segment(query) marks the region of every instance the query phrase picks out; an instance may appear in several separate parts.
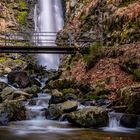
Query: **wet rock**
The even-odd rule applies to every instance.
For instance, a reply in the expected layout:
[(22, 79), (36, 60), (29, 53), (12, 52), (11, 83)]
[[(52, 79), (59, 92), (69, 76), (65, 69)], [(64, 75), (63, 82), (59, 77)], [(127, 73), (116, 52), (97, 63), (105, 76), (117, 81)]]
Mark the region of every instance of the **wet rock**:
[(10, 121), (16, 121), (25, 120), (26, 118), (26, 113), (25, 109), (20, 102), (16, 101), (11, 101), (13, 102), (6, 102), (2, 104), (0, 104), (0, 125), (5, 125)]
[(9, 73), (7, 79), (8, 77), (8, 83), (12, 85), (15, 83), (18, 84), (19, 88), (27, 88), (25, 87), (30, 86), (30, 78), (28, 77), (26, 72), (11, 72)]
[(11, 87), (7, 87), (3, 89), (1, 93), (0, 93), (3, 100), (7, 100), (5, 99), (9, 100), (12, 100), (13, 98), (12, 93), (16, 90)]
[(40, 87), (36, 86), (38, 85), (33, 85), (30, 87), (26, 87), (28, 88), (23, 89), (23, 91), (30, 94), (35, 95), (40, 92)]
[(1, 96), (1, 97), (3, 101), (16, 100), (17, 99), (24, 100), (28, 99), (32, 97), (33, 96), (25, 92), (18, 90), (14, 89), (11, 87), (6, 87), (6, 89), (5, 87), (1, 93), (0, 92)]
[(94, 128), (107, 126), (108, 124), (108, 115), (107, 113), (103, 108), (99, 107), (87, 107), (89, 108), (85, 108), (78, 111), (73, 112), (67, 115), (67, 118), (69, 122), (79, 126), (86, 127), (94, 127)]
[(91, 100), (93, 101), (82, 101), (81, 104), (85, 106), (96, 106), (97, 105), (96, 100)]
[(28, 99), (32, 97), (33, 96), (25, 92), (18, 90), (16, 92), (15, 90), (12, 94), (14, 100), (15, 99), (19, 98), (19, 100), (21, 96), (22, 97), (24, 98), (25, 96), (25, 99)]
[(31, 78), (31, 84), (34, 85), (38, 85), (36, 86), (41, 87), (41, 84), (39, 80), (35, 78)]
[(43, 89), (43, 92), (46, 93), (51, 93), (51, 90), (49, 89)]
[(67, 102), (56, 104), (51, 104), (47, 110), (46, 110), (45, 114), (46, 118), (52, 120), (56, 120), (63, 116), (65, 113), (68, 113), (76, 110), (78, 106), (78, 102), (74, 101), (65, 101)]
[(62, 112), (55, 104), (51, 104), (53, 105), (50, 105), (48, 109), (45, 111), (45, 115), (46, 119), (52, 120), (56, 120), (59, 119), (62, 114)]
[(6, 86), (7, 88), (8, 84), (4, 82), (0, 82), (0, 93)]
[(55, 89), (56, 90), (52, 90), (52, 94), (51, 99), (50, 98), (49, 104), (55, 104), (60, 103), (64, 101), (64, 98), (63, 93)]
[(123, 115), (120, 120), (120, 124), (125, 127), (130, 128), (136, 128), (137, 124), (138, 117), (134, 115)]
[(1, 113), (0, 116), (0, 126), (6, 126), (8, 123), (9, 122), (8, 115), (7, 113)]

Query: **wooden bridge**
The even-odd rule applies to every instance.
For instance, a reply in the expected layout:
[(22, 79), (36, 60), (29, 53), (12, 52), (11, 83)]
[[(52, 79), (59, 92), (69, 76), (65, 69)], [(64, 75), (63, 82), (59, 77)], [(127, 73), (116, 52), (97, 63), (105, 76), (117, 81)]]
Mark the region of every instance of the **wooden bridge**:
[[(64, 38), (61, 39), (62, 42), (55, 43), (57, 35), (57, 33), (55, 32), (1, 32), (0, 35), (0, 53), (47, 53), (66, 54), (71, 54), (84, 50), (88, 43), (89, 44), (93, 43), (96, 41), (97, 43), (97, 39), (98, 38), (94, 37), (95, 33), (69, 33), (71, 32), (65, 33)], [(77, 46), (81, 46), (81, 43), (83, 47), (75, 47), (75, 44), (77, 44)], [(66, 45), (61, 45), (64, 44)]]

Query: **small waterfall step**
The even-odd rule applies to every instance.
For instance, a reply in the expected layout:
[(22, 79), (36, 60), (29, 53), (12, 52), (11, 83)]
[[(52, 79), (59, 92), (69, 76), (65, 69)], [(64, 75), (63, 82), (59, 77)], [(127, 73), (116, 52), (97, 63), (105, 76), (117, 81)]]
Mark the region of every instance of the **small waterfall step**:
[(49, 94), (45, 94), (41, 93), (37, 95), (39, 96), (38, 97), (30, 100), (28, 101), (25, 107), (26, 107), (26, 111), (27, 119), (32, 120), (44, 120), (45, 118), (45, 109), (49, 108), (48, 107), (49, 100), (51, 96)]

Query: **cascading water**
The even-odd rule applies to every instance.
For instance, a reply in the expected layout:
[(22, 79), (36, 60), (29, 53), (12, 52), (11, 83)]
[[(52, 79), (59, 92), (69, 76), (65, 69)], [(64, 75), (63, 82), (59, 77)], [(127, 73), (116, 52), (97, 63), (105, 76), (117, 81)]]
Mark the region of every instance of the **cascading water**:
[[(45, 46), (56, 46), (55, 42), (56, 38), (56, 33), (60, 30), (62, 29), (63, 25), (63, 13), (62, 4), (61, 0), (38, 0), (38, 6), (35, 7), (35, 27), (36, 25), (35, 30), (37, 32), (44, 32), (43, 34), (46, 36), (39, 37), (39, 41), (38, 45)], [(58, 69), (59, 63), (59, 55), (53, 54), (41, 54), (37, 56), (40, 64), (44, 66), (47, 66), (47, 69)], [(52, 40), (51, 43), (49, 41), (45, 42), (43, 41), (45, 40)], [(39, 13), (37, 12), (38, 10), (39, 12)], [(39, 11), (38, 9), (39, 7)]]

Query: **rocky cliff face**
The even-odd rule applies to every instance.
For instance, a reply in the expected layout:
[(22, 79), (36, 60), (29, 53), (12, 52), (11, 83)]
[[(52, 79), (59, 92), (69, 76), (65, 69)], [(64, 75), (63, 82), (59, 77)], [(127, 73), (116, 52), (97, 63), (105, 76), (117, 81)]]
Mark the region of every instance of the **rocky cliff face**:
[(34, 5), (36, 1), (32, 0), (2, 0), (0, 3), (0, 31), (25, 31), (32, 30), (34, 27), (33, 19), (33, 15)]
[(110, 46), (123, 44), (135, 42), (140, 40), (140, 33), (139, 29), (140, 21), (140, 1), (136, 0), (79, 0), (77, 1), (73, 0), (69, 0), (65, 2), (66, 7), (65, 20), (65, 27), (64, 31), (69, 31), (73, 32), (75, 31), (90, 32), (94, 32), (96, 33), (96, 37), (100, 39), (105, 45), (109, 45)]
[[(86, 50), (90, 53), (88, 54), (78, 54), (71, 56), (65, 58), (60, 68), (62, 72), (61, 78), (73, 80), (85, 84), (89, 84), (93, 87), (99, 86), (104, 87), (112, 91), (112, 95), (117, 94), (117, 90), (129, 86), (133, 85), (138, 84), (140, 75), (140, 66), (139, 62), (140, 44), (140, 29), (139, 31), (140, 23), (140, 1), (136, 0), (77, 0), (69, 0), (64, 2), (66, 6), (65, 15), (65, 26), (58, 36), (58, 43), (65, 45), (62, 40), (67, 38), (65, 32), (83, 32), (90, 33), (94, 32), (94, 35), (90, 35), (82, 34), (78, 36), (73, 33), (72, 38), (74, 40), (73, 45), (75, 47), (80, 47), (84, 46), (90, 48)], [(77, 38), (91, 39), (95, 38), (95, 42), (90, 43), (84, 45), (76, 42)]]

